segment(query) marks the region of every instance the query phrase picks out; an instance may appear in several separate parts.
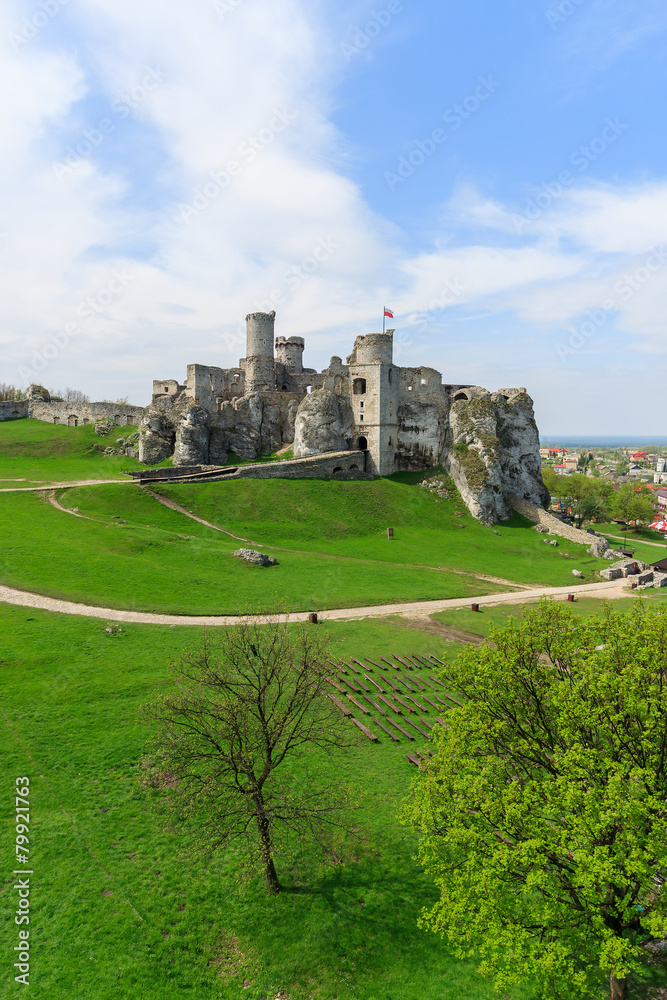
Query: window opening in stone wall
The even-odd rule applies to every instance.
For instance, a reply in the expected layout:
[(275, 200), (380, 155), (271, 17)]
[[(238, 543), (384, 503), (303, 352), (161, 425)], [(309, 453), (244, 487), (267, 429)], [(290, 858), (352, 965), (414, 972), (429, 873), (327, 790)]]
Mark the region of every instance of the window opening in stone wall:
[(391, 436), (388, 441), (388, 446), (392, 447), (392, 441)]
[(364, 419), (364, 415), (362, 412), (359, 417), (359, 419), (362, 423)]
[(353, 394), (366, 394), (366, 380), (362, 378), (356, 378), (353, 383)]
[(167, 386), (164, 387), (164, 392), (167, 393), (169, 392), (169, 387)]
[(393, 379), (393, 372), (391, 368), (388, 371), (388, 382), (391, 383)]
[(282, 386), (282, 391), (288, 391), (288, 386), (284, 384)]
[(122, 424), (121, 423), (121, 416), (118, 414), (117, 413), (114, 417), (114, 422), (118, 425)]
[(306, 393), (311, 393), (312, 387), (312, 385), (307, 385), (306, 388)]
[(78, 426), (78, 420), (77, 416), (71, 414), (68, 418), (68, 425), (70, 426), (74, 426), (74, 427)]
[(343, 467), (338, 466), (336, 467), (334, 467), (332, 471), (332, 474), (335, 474), (343, 471), (342, 468)]
[(361, 450), (367, 450), (368, 445), (366, 437), (361, 436), (363, 437), (359, 437), (358, 442), (358, 448)]
[(359, 406), (360, 404), (360, 408), (363, 408), (364, 406), (364, 401), (360, 401)]
[(428, 380), (426, 378), (422, 378), (420, 381), (420, 383), (422, 386), (426, 386), (428, 384)]
[(468, 397), (466, 393), (462, 392), (455, 394), (454, 399), (455, 401), (464, 400), (468, 401)]
[(408, 385), (407, 387), (407, 391), (411, 391), (413, 390), (413, 386), (412, 385)]

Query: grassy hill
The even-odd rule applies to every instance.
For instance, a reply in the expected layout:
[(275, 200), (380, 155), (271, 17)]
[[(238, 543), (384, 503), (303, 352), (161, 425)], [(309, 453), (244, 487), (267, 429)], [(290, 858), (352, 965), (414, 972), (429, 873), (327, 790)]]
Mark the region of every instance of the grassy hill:
[[(118, 478), (120, 482), (62, 489), (51, 495), (21, 491), (0, 495), (0, 582), (58, 598), (123, 609), (192, 614), (234, 613), (249, 606), (265, 611), (279, 602), (295, 611), (473, 596), (504, 591), (514, 583), (529, 585), (574, 585), (572, 569), (581, 570), (589, 581), (605, 563), (587, 556), (585, 548), (562, 540), (553, 548), (519, 515), (493, 529), (474, 520), (454, 491), (446, 499), (420, 487), (421, 474), (403, 474), (371, 481), (263, 480), (155, 486), (151, 494), (120, 475), (120, 468), (138, 464), (123, 456), (105, 457), (93, 445), (112, 445), (128, 431), (117, 427), (109, 438), (96, 438), (92, 425), (74, 428), (27, 420), (0, 424), (0, 475), (45, 483)], [(269, 569), (243, 564), (230, 554), (241, 545), (250, 545), (277, 557), (279, 565)], [(158, 496), (172, 500), (223, 530), (219, 532), (159, 503)], [(79, 514), (75, 516), (53, 506), (50, 499)], [(394, 540), (387, 539), (387, 527), (394, 528)]]
[(123, 479), (121, 468), (142, 468), (137, 461), (126, 456), (105, 456), (93, 447), (116, 447), (118, 438), (126, 438), (138, 429), (131, 425), (115, 427), (106, 438), (95, 435), (93, 424), (72, 427), (51, 424), (28, 418), (14, 421), (0, 422), (0, 488), (54, 482), (63, 482), (90, 479)]
[[(159, 487), (159, 491), (239, 538), (217, 531), (159, 503), (151, 493), (129, 482), (57, 490), (57, 500), (80, 516), (57, 510), (43, 493), (10, 493), (0, 497), (0, 582), (52, 596), (108, 607), (187, 614), (234, 613), (251, 606), (264, 611), (280, 603), (295, 611), (471, 596), (505, 591), (508, 586), (482, 578), (488, 576), (530, 585), (573, 585), (572, 568), (581, 569), (589, 581), (604, 563), (587, 555), (584, 548), (562, 540), (554, 549), (519, 516), (493, 530), (465, 515), (460, 500), (441, 500), (416, 485), (389, 478), (373, 481), (339, 482), (274, 480)], [(278, 558), (279, 566), (268, 568), (249, 566), (230, 555), (241, 545), (252, 545)], [(386, 527), (394, 526), (395, 540), (387, 540)]]

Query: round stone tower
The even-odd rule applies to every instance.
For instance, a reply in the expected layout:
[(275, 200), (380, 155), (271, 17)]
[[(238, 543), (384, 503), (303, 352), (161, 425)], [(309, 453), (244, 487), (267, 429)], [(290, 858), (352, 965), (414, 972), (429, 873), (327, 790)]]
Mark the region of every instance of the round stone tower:
[(393, 365), (393, 330), (383, 334), (373, 333), (357, 337), (354, 346), (354, 361), (357, 365), (376, 364)]
[(291, 374), (301, 374), (303, 371), (303, 365), (302, 358), (305, 345), (304, 338), (295, 336), (289, 338), (279, 337), (275, 339), (276, 357), (277, 361), (285, 366), (286, 371)]
[(274, 333), (275, 311), (267, 313), (253, 313), (246, 316), (246, 360), (245, 385), (247, 393), (263, 389), (275, 390), (274, 349)]

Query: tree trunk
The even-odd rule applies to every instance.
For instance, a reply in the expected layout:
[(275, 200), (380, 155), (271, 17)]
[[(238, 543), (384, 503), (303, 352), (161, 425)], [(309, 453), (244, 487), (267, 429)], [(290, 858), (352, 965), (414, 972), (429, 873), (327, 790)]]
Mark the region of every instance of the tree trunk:
[(267, 887), (270, 893), (274, 894), (278, 894), (281, 890), (273, 859), (269, 824), (264, 811), (264, 805), (261, 795), (255, 797), (255, 804), (257, 820), (257, 825), (260, 842), (260, 849), (264, 867), (264, 871)]
[(627, 978), (618, 979), (611, 972), (610, 977), (610, 1000), (627, 1000), (628, 996), (628, 982)]

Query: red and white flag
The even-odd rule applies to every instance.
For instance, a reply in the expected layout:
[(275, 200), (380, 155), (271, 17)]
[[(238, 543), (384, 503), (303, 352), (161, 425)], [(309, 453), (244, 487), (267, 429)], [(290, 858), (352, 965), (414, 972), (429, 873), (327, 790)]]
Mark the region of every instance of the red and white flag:
[(394, 314), (392, 310), (391, 310), (386, 307), (384, 307), (384, 317), (389, 318), (394, 318)]

